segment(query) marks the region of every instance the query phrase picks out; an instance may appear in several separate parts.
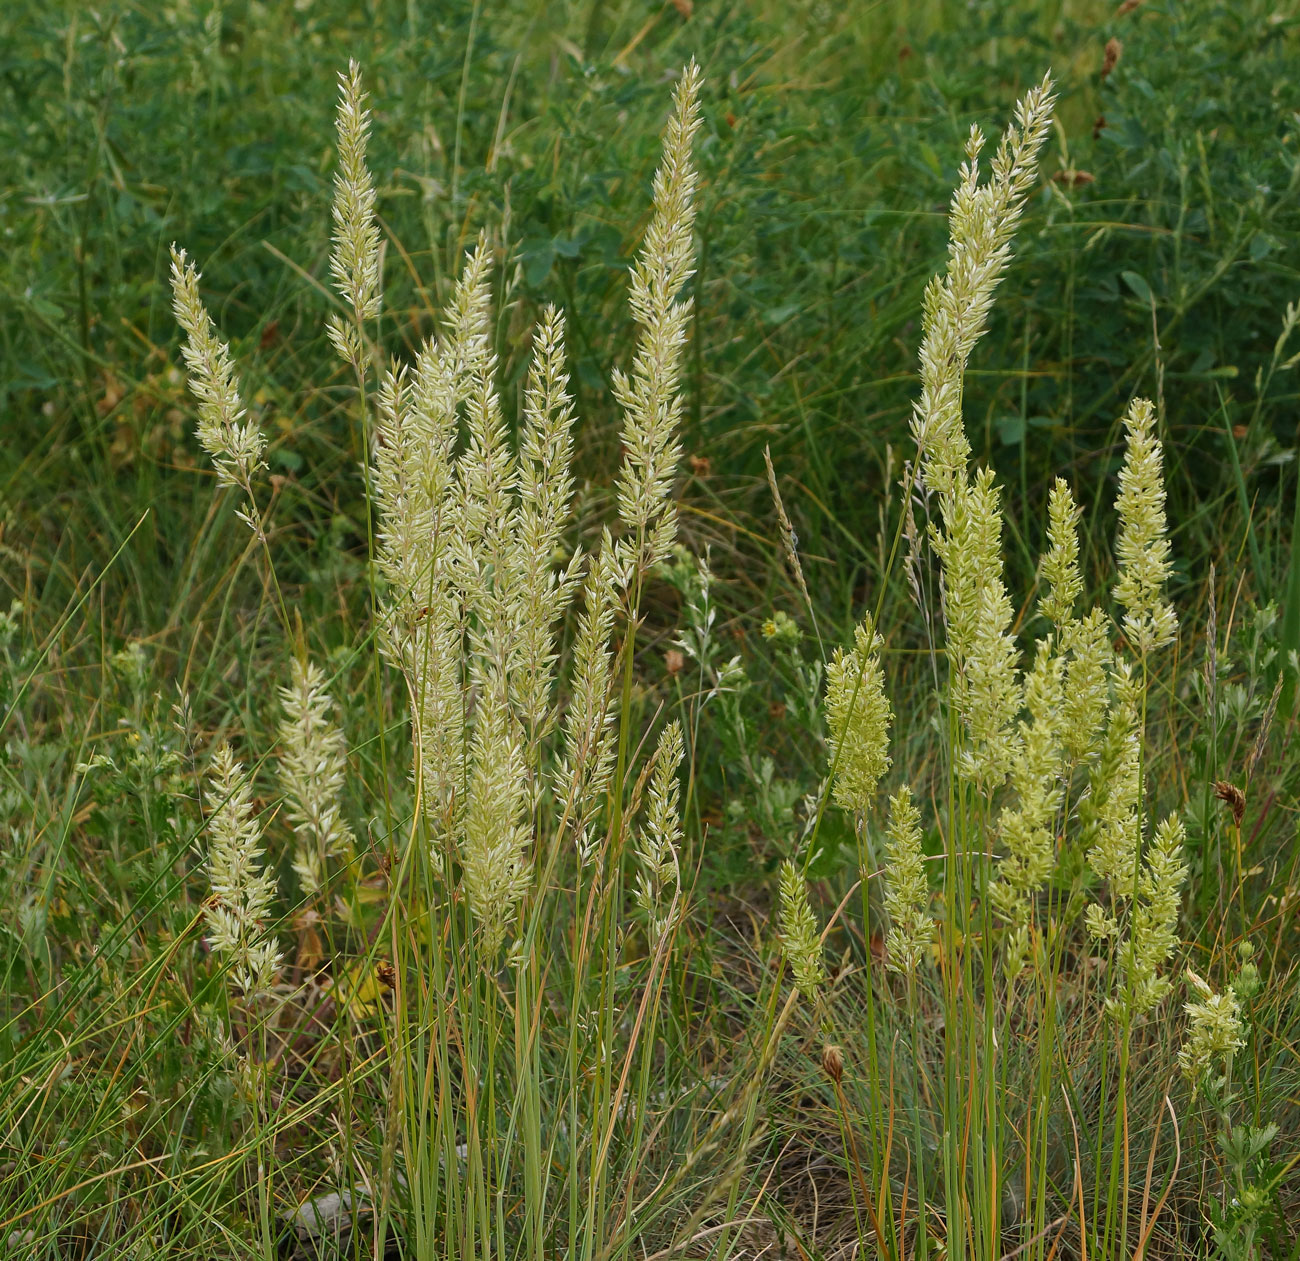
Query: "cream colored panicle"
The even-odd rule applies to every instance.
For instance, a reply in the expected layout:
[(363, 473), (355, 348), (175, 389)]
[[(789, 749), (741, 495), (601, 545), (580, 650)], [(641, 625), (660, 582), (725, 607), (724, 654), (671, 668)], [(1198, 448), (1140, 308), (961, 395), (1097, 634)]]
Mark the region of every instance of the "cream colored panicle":
[(1172, 605), (1165, 599), (1164, 589), (1171, 572), (1170, 545), (1167, 535), (1161, 444), (1154, 435), (1155, 413), (1150, 401), (1134, 399), (1124, 419), (1127, 443), (1116, 506), (1120, 527), (1116, 547), (1119, 575), (1114, 598), (1125, 610), (1123, 630), (1137, 651), (1142, 655), (1172, 643), (1177, 631), (1177, 617)]
[(464, 886), (469, 905), (482, 934), (484, 954), (489, 961), (497, 957), (518, 903), (527, 887), (531, 872), (531, 829), (528, 825), (526, 775), (520, 731), (506, 704), (502, 680), (490, 680), (486, 692), (479, 697), (471, 745), (467, 800), (465, 805), (462, 861)]
[(220, 340), (199, 295), (200, 274), (184, 253), (173, 245), (171, 251), (171, 279), (175, 316), (188, 337), (181, 350), (189, 373), (190, 388), (198, 401), (198, 438), (213, 461), (220, 484), (240, 487), (251, 497), (251, 477), (263, 464), (265, 439), (257, 425), (247, 419), (235, 378), (235, 370), (228, 345)]
[(997, 789), (1005, 780), (1016, 754), (1016, 718), (1022, 703), (1018, 650), (1011, 629), (1013, 610), (1002, 578), (1001, 517), (998, 494), (991, 469), (980, 469), (972, 482), (958, 484), (950, 496), (950, 510), (945, 513), (945, 529), (932, 529), (932, 541), (943, 567), (943, 606), (949, 659), (954, 671), (951, 684), (953, 700), (970, 738), (958, 755), (957, 772), (988, 794)]
[(1049, 548), (1042, 561), (1041, 573), (1048, 586), (1048, 593), (1040, 604), (1041, 611), (1056, 627), (1060, 634), (1074, 619), (1074, 607), (1082, 591), (1082, 581), (1078, 565), (1077, 508), (1065, 479), (1057, 478), (1049, 495)]
[(813, 999), (826, 978), (820, 934), (809, 903), (807, 884), (793, 862), (787, 860), (782, 863), (779, 882), (780, 940), (783, 955), (793, 974), (796, 987), (804, 999)]
[(1140, 713), (1140, 684), (1128, 662), (1117, 662), (1112, 674), (1114, 691), (1099, 759), (1090, 774), (1089, 792), (1078, 808), (1084, 837), (1090, 841), (1086, 859), (1099, 880), (1109, 882), (1113, 896), (1122, 899), (1131, 896), (1141, 849), (1139, 802), (1141, 762)]
[(654, 212), (631, 277), (630, 307), (640, 330), (630, 372), (613, 372), (614, 394), (624, 414), (622, 436), (623, 462), (617, 481), (619, 516), (628, 533), (633, 573), (665, 557), (676, 538), (676, 515), (669, 496), (680, 453), (677, 436), (682, 404), (678, 386), (692, 302), (678, 295), (694, 271), (693, 232), (697, 176), (692, 159), (692, 143), (699, 126), (699, 91), (703, 76), (693, 60), (677, 85), (673, 108), (664, 137), (663, 157), (654, 179)]
[(464, 602), (471, 649), (466, 665), (472, 685), (482, 687), (487, 669), (508, 679), (511, 645), (516, 633), (518, 611), (516, 601), (518, 571), (513, 524), (518, 484), (518, 463), (507, 429), (495, 383), (497, 357), (490, 351), (464, 382), (465, 446), (457, 462), (451, 509), (456, 527), (451, 537), (455, 580)]
[(678, 855), (682, 837), (678, 772), (684, 755), (684, 745), (680, 724), (674, 720), (663, 730), (653, 757), (646, 824), (637, 830), (637, 861), (636, 902), (647, 918), (652, 949), (672, 926), (675, 916), (673, 895), (680, 887)]
[(1138, 896), (1132, 911), (1129, 936), (1121, 955), (1123, 979), (1122, 1000), (1130, 1003), (1133, 1015), (1147, 1012), (1159, 1003), (1171, 988), (1171, 983), (1160, 971), (1178, 944), (1177, 926), (1183, 886), (1188, 872), (1183, 860), (1185, 830), (1179, 818), (1172, 814), (1158, 825), (1141, 870), (1138, 882)]
[(270, 991), (280, 962), (277, 941), (264, 929), (275, 890), (273, 878), (264, 866), (260, 824), (254, 806), (250, 783), (228, 745), (222, 744), (214, 756), (206, 790), (210, 809), (207, 868), (211, 894), (203, 906), (210, 947), (226, 959), (234, 985), (249, 996)]
[(564, 743), (561, 761), (555, 775), (555, 790), (573, 822), (573, 832), (580, 861), (585, 865), (595, 856), (592, 825), (608, 786), (614, 763), (616, 703), (613, 694), (613, 652), (609, 642), (614, 627), (616, 587), (620, 586), (615, 567), (615, 548), (607, 530), (589, 566), (584, 585), (583, 610), (579, 618), (570, 679), (570, 696), (563, 722)]
[(1207, 982), (1189, 968), (1186, 975), (1190, 988), (1199, 996), (1185, 1002), (1184, 1010), (1188, 1018), (1188, 1033), (1178, 1055), (1179, 1066), (1194, 1092), (1217, 1061), (1224, 1059), (1245, 1046), (1244, 1026), (1239, 999), (1233, 987), (1229, 985), (1224, 992), (1216, 994)]
[(377, 425), (371, 473), (378, 507), (378, 562), (387, 584), (380, 644), (389, 660), (401, 670), (408, 685), (416, 736), (421, 804), (442, 845), (456, 821), (464, 779), (464, 619), (457, 558), (463, 555), (463, 522), (459, 516), (455, 448), (461, 402), (489, 359), (489, 257), (484, 239), (469, 255), (445, 315), (445, 332), (422, 347), (413, 374), (400, 367), (386, 373), (377, 396)]
[(886, 945), (889, 968), (906, 974), (913, 974), (934, 937), (934, 922), (928, 910), (930, 898), (921, 842), (920, 814), (913, 802), (910, 789), (905, 786), (890, 798), (887, 831), (885, 882), (885, 905), (891, 923)]
[(555, 559), (572, 506), (573, 482), (571, 471), (574, 413), (564, 362), (564, 319), (556, 307), (547, 307), (535, 335), (532, 361), (525, 389), (524, 422), (518, 473), (519, 491), (515, 525), (519, 617), (518, 636), (512, 648), (511, 686), (513, 700), (533, 744), (547, 733), (553, 720), (553, 697), (557, 652), (555, 628), (568, 609), (581, 579), (581, 556), (576, 553), (563, 571), (555, 570)]
[(1018, 103), (1013, 124), (1002, 137), (987, 182), (981, 184), (978, 160), (984, 141), (978, 128), (972, 127), (960, 178), (951, 202), (949, 216), (950, 242), (946, 274), (931, 281), (924, 295), (921, 359), (922, 393), (914, 408), (912, 425), (926, 483), (941, 499), (965, 478), (971, 448), (964, 432), (961, 409), (963, 377), (971, 352), (985, 328), (994, 291), (1010, 259), (1010, 244), (1036, 173), (1037, 156), (1047, 136), (1054, 100), (1049, 76)]
[(339, 162), (335, 177), (333, 250), (330, 262), (331, 277), (353, 323), (331, 316), (326, 327), (333, 346), (343, 359), (359, 368), (362, 350), (355, 325), (378, 316), (380, 310), (379, 259), (380, 232), (375, 214), (375, 188), (365, 161), (370, 122), (358, 64), (352, 60), (347, 73), (339, 75), (340, 96), (336, 122)]
[(292, 865), (305, 896), (314, 898), (325, 886), (330, 860), (350, 857), (353, 840), (351, 831), (342, 816), (342, 800), (347, 754), (346, 738), (334, 718), (335, 702), (325, 688), (324, 676), (317, 665), (295, 657), (292, 664), (290, 685), (280, 690), (283, 718), (280, 727), (280, 777), (297, 843)]
[(1009, 971), (1018, 973), (1021, 953), (1027, 945), (1034, 899), (1046, 886), (1055, 862), (1055, 827), (1063, 796), (1062, 770), (1064, 759), (1061, 737), (1064, 711), (1063, 700), (1065, 661), (1054, 652), (1050, 637), (1041, 641), (1025, 687), (1029, 721), (1020, 722), (1020, 739), (1011, 770), (1011, 782), (1016, 801), (1004, 807), (999, 815), (997, 830), (1005, 852), (990, 891), (991, 901), (1013, 931), (1007, 960)]
[(869, 613), (855, 631), (855, 646), (850, 650), (837, 649), (826, 671), (826, 710), (834, 775), (833, 790), (835, 800), (846, 810), (866, 814), (874, 803), (878, 782), (891, 764), (888, 752), (889, 728), (894, 716), (884, 690), (884, 678), (879, 659), (882, 642)]
[(1085, 617), (1068, 621), (1062, 632), (1062, 646), (1068, 653), (1063, 705), (1062, 741), (1068, 757), (1076, 764), (1090, 763), (1098, 756), (1110, 702), (1109, 678), (1113, 667), (1112, 628), (1110, 619), (1095, 606)]
[(1015, 722), (1020, 706), (1018, 656), (1010, 630), (1012, 611), (1002, 578), (1001, 517), (991, 471), (982, 469), (972, 481), (967, 471), (971, 450), (963, 425), (962, 402), (966, 365), (985, 328), (995, 288), (1010, 259), (1010, 242), (1035, 176), (1037, 156), (1047, 135), (1053, 104), (1050, 79), (1046, 78), (1017, 105), (1015, 119), (998, 146), (987, 181), (980, 182), (979, 156), (985, 140), (973, 126), (949, 215), (950, 246), (946, 272), (932, 280), (925, 293), (920, 357), (921, 395), (915, 405), (911, 428), (918, 447), (922, 480), (938, 500), (939, 520), (931, 526), (931, 539), (943, 569), (943, 605), (948, 655), (953, 669), (952, 696), (971, 739), (958, 757), (958, 773), (988, 794), (1002, 785), (1015, 757)]

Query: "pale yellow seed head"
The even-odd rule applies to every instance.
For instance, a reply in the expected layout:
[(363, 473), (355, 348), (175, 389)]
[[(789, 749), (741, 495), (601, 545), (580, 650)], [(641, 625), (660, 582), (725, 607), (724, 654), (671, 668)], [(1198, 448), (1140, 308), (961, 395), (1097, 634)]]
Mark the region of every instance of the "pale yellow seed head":
[(805, 999), (813, 999), (826, 978), (820, 936), (809, 902), (807, 884), (794, 863), (786, 859), (781, 866), (779, 889), (781, 935), (780, 940), (783, 954), (792, 971), (797, 989)]
[(833, 790), (835, 800), (846, 810), (864, 814), (873, 806), (878, 782), (891, 765), (888, 753), (889, 728), (894, 716), (884, 690), (884, 678), (878, 657), (882, 643), (869, 614), (855, 630), (855, 645), (849, 652), (838, 648), (826, 671), (826, 710), (834, 775)]

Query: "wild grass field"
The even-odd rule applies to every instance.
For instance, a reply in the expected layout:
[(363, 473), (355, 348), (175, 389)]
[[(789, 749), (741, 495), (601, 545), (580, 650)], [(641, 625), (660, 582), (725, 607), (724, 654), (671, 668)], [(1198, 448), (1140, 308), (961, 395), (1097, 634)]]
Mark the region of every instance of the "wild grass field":
[(7, 1), (0, 21), (0, 939), (0, 1255), (28, 1258), (194, 1258), (941, 1261), (1300, 1258), (1299, 559), (1300, 20), (1286, 5), (1247, 0), (528, 3)]

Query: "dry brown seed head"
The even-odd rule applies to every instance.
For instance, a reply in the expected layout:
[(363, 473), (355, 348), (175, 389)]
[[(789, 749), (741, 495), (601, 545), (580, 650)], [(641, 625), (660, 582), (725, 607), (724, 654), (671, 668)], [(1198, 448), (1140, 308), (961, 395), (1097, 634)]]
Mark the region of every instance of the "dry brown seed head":
[(842, 1080), (843, 1072), (843, 1054), (841, 1049), (834, 1045), (828, 1045), (823, 1048), (822, 1055), (822, 1069), (837, 1086)]
[(1101, 74), (1103, 81), (1112, 72), (1118, 63), (1123, 49), (1123, 43), (1116, 37), (1111, 37), (1105, 45), (1104, 58)]
[(1231, 810), (1235, 827), (1240, 828), (1244, 817), (1246, 801), (1245, 795), (1242, 789), (1227, 781), (1217, 781), (1214, 786), (1216, 798), (1228, 805)]

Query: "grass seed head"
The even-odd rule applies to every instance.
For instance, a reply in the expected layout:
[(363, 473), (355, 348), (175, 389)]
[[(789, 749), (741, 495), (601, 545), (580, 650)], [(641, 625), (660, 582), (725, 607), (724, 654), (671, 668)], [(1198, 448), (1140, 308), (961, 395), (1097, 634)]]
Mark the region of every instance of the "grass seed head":
[(678, 772), (684, 755), (684, 746), (680, 723), (673, 721), (662, 732), (653, 757), (646, 824), (638, 829), (637, 842), (638, 869), (635, 899), (648, 921), (651, 941), (654, 946), (671, 927), (674, 914), (671, 890), (677, 890), (680, 885), (678, 858), (682, 837)]
[(780, 925), (781, 931), (780, 940), (783, 956), (790, 967), (800, 995), (807, 1000), (813, 1000), (826, 978), (820, 935), (809, 901), (807, 884), (796, 865), (789, 859), (782, 863), (779, 886)]
[(1217, 1060), (1224, 1060), (1245, 1046), (1244, 1025), (1239, 1001), (1233, 986), (1229, 986), (1221, 993), (1215, 994), (1209, 984), (1189, 968), (1185, 973), (1189, 988), (1196, 994), (1183, 1005), (1188, 1021), (1187, 1034), (1178, 1055), (1179, 1067), (1195, 1092)]
[(327, 328), (333, 346), (344, 360), (359, 366), (362, 350), (356, 325), (378, 316), (381, 305), (379, 256), (380, 232), (375, 214), (375, 189), (366, 161), (370, 122), (358, 64), (352, 61), (346, 74), (339, 73), (340, 94), (336, 122), (339, 162), (335, 177), (333, 250), (330, 262), (331, 276), (353, 322), (351, 326), (336, 316), (330, 318)]
[(1120, 525), (1115, 549), (1120, 573), (1115, 589), (1115, 600), (1126, 610), (1122, 625), (1131, 644), (1143, 656), (1174, 641), (1178, 625), (1175, 611), (1163, 594), (1171, 572), (1170, 545), (1167, 535), (1161, 442), (1154, 436), (1155, 412), (1150, 401), (1134, 398), (1125, 416), (1126, 450), (1116, 505)]
[(624, 414), (622, 437), (624, 458), (617, 482), (618, 512), (634, 549), (627, 559), (646, 569), (667, 555), (676, 537), (676, 513), (668, 494), (681, 456), (677, 435), (682, 406), (678, 385), (692, 302), (679, 296), (694, 267), (693, 229), (698, 178), (692, 159), (692, 143), (700, 125), (699, 94), (703, 76), (693, 60), (684, 71), (674, 94), (674, 104), (664, 136), (662, 160), (654, 179), (654, 211), (631, 277), (630, 305), (640, 330), (630, 372), (613, 373), (614, 394)]
[(280, 961), (276, 940), (264, 930), (275, 891), (273, 878), (263, 864), (262, 833), (254, 806), (250, 782), (228, 745), (221, 745), (214, 756), (207, 786), (210, 807), (207, 869), (211, 893), (203, 908), (211, 949), (226, 958), (234, 985), (247, 996), (270, 992)]
[(334, 718), (335, 703), (325, 688), (324, 676), (317, 665), (295, 656), (291, 669), (291, 683), (280, 690), (283, 718), (280, 727), (280, 778), (286, 799), (288, 816), (298, 840), (292, 865), (306, 897), (316, 897), (326, 882), (328, 861), (349, 855), (354, 840), (340, 808), (347, 761), (347, 740)]
[(930, 897), (921, 842), (920, 814), (913, 802), (911, 789), (904, 785), (890, 800), (887, 830), (885, 885), (885, 905), (891, 923), (886, 945), (889, 968), (905, 974), (914, 974), (934, 935), (934, 922), (929, 912)]
[(239, 394), (234, 367), (228, 344), (220, 340), (199, 295), (200, 274), (183, 250), (171, 246), (171, 278), (174, 314), (187, 336), (181, 350), (188, 369), (190, 387), (198, 402), (197, 437), (212, 459), (220, 484), (240, 487), (251, 497), (251, 477), (264, 464), (265, 438), (255, 423), (248, 419)]
[(855, 646), (847, 652), (838, 648), (826, 670), (826, 710), (834, 775), (833, 791), (836, 801), (846, 810), (866, 814), (874, 802), (879, 781), (889, 767), (888, 742), (893, 713), (884, 689), (884, 678), (879, 658), (882, 641), (869, 614), (855, 630)]
[(1042, 561), (1042, 576), (1048, 585), (1048, 593), (1041, 603), (1042, 613), (1062, 632), (1073, 621), (1075, 605), (1082, 590), (1082, 580), (1078, 565), (1077, 509), (1067, 483), (1057, 477), (1049, 496), (1049, 549)]

